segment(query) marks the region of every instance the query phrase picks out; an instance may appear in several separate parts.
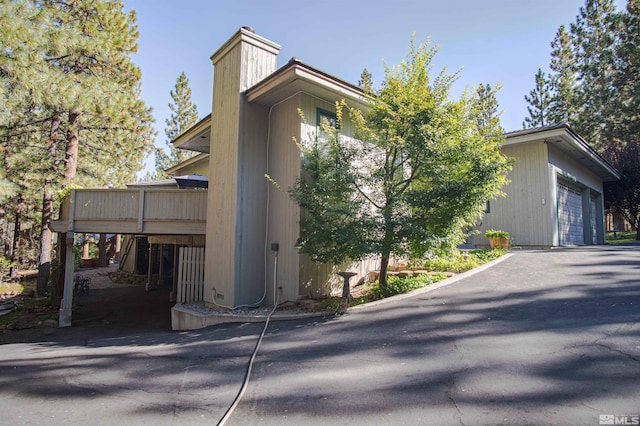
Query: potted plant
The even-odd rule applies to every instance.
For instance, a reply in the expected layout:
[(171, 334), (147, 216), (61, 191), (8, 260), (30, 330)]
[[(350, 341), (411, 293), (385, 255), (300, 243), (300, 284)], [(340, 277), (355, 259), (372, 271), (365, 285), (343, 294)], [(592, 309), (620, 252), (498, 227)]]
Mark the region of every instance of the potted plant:
[(508, 249), (510, 240), (510, 235), (507, 231), (490, 229), (485, 232), (485, 236), (489, 239), (491, 249), (497, 248), (504, 249)]

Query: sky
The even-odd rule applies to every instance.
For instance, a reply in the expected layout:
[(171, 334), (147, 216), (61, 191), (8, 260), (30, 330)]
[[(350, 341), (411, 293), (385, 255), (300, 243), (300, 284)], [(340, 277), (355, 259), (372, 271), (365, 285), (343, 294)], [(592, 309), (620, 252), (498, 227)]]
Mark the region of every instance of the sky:
[[(199, 117), (203, 117), (211, 112), (213, 72), (210, 56), (242, 26), (250, 26), (260, 35), (282, 46), (278, 58), (278, 67), (283, 66), (293, 57), (334, 76), (356, 84), (364, 67), (372, 73), (375, 88), (383, 81), (385, 66), (398, 65), (406, 56), (413, 35), (418, 43), (429, 42), (440, 47), (434, 62), (434, 75), (445, 67), (449, 73), (460, 71), (460, 75), (451, 92), (455, 97), (481, 83), (503, 85), (497, 97), (502, 112), (501, 123), (506, 131), (519, 130), (527, 113), (527, 105), (523, 97), (533, 89), (537, 68), (548, 69), (552, 41), (560, 25), (568, 25), (574, 21), (584, 0), (279, 0), (124, 0), (125, 10), (135, 10), (139, 34), (139, 51), (132, 59), (142, 70), (142, 99), (152, 108), (157, 132), (156, 146), (166, 147), (165, 121), (171, 114), (168, 105), (171, 101), (170, 95), (181, 72), (185, 72), (192, 90), (192, 101), (197, 105)], [(623, 10), (626, 0), (616, 0), (617, 9)], [(147, 160), (146, 168), (151, 171), (154, 163), (152, 157)]]

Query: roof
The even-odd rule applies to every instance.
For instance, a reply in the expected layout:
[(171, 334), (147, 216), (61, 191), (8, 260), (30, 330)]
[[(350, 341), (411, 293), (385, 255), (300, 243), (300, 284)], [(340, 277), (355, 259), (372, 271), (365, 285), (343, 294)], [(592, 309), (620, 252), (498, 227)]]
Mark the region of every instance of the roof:
[(597, 175), (604, 181), (615, 181), (620, 179), (620, 173), (591, 147), (587, 142), (566, 123), (560, 123), (552, 125), (516, 131), (505, 133), (506, 141), (502, 145), (510, 145), (520, 143), (536, 141), (541, 139), (555, 147), (587, 168)]
[(245, 93), (248, 101), (267, 106), (271, 106), (284, 99), (294, 94), (302, 92), (323, 98), (331, 98), (344, 99), (347, 103), (359, 108), (366, 108), (369, 102), (365, 93), (362, 88), (311, 66), (293, 57), (287, 64), (250, 88)]
[[(267, 106), (271, 106), (295, 94), (303, 92), (313, 96), (329, 100), (337, 100), (344, 99), (349, 105), (362, 109), (368, 106), (368, 97), (361, 88), (308, 65), (293, 57), (286, 65), (280, 68), (244, 92), (247, 101)], [(209, 114), (171, 142), (178, 148), (208, 153), (210, 148), (211, 114)]]
[(210, 143), (210, 134), (211, 112), (180, 135), (171, 141), (176, 147), (200, 152), (209, 152)]
[(154, 181), (146, 181), (127, 184), (127, 187), (131, 189), (140, 188), (144, 188), (148, 189), (152, 188), (165, 189), (168, 187), (173, 188), (208, 188), (208, 178), (201, 175), (193, 174), (191, 175), (177, 176), (165, 179)]

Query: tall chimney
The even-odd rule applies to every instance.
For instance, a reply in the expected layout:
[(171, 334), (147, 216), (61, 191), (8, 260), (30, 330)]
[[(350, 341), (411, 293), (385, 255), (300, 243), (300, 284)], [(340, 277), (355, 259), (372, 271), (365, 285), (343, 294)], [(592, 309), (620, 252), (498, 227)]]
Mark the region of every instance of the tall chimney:
[(262, 293), (264, 270), (261, 247), (264, 243), (257, 234), (264, 236), (264, 218), (258, 216), (263, 207), (264, 194), (260, 194), (257, 189), (264, 192), (264, 167), (262, 163), (266, 161), (267, 115), (262, 107), (247, 104), (242, 93), (274, 72), (277, 66), (277, 56), (280, 46), (256, 34), (251, 27), (243, 27), (210, 57), (214, 66), (214, 74), (208, 197), (206, 239), (205, 302), (229, 307), (257, 302), (256, 297)]

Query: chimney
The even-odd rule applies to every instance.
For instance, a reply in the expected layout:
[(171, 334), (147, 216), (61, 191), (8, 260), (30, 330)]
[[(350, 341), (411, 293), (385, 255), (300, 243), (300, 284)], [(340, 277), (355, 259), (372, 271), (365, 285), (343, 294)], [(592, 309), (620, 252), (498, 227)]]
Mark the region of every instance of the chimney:
[(266, 159), (267, 115), (261, 107), (246, 103), (243, 92), (273, 73), (277, 67), (277, 56), (280, 46), (258, 35), (249, 27), (243, 27), (211, 56), (214, 67), (213, 97), (210, 146), (210, 160), (206, 239), (205, 302), (229, 307), (256, 302), (263, 290), (264, 274), (261, 258), (264, 234), (265, 219), (258, 216), (258, 212), (264, 209), (264, 178)]

